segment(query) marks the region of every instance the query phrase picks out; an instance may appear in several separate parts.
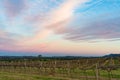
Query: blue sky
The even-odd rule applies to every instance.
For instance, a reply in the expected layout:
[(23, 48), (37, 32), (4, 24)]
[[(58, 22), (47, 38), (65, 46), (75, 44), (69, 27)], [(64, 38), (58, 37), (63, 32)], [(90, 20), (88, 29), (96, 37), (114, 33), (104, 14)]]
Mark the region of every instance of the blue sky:
[[(13, 52), (19, 55), (25, 55), (22, 53), (30, 53), (31, 56), (31, 52), (36, 53), (41, 53), (51, 55), (53, 54), (60, 55), (60, 53), (66, 55), (102, 55), (110, 53), (120, 53), (120, 17), (119, 12), (120, 14), (120, 0), (1, 0), (0, 3), (0, 50), (8, 52), (8, 53), (4, 53), (10, 55), (9, 52)], [(2, 55), (4, 54), (2, 53), (0, 52)]]

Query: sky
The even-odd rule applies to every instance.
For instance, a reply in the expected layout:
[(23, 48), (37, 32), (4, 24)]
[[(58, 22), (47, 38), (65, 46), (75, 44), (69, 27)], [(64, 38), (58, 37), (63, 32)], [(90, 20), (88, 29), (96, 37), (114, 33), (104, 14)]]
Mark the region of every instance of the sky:
[(48, 56), (60, 56), (64, 55), (71, 56), (71, 55), (76, 56), (96, 56), (105, 55), (111, 53), (120, 53), (120, 0), (0, 0), (0, 55), (8, 55), (6, 56), (15, 55), (38, 55), (40, 54)]

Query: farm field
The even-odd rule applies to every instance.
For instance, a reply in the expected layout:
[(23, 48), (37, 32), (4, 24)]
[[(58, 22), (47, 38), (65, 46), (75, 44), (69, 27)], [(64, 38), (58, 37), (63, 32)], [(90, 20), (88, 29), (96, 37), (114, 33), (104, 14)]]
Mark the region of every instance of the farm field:
[(71, 59), (46, 59), (36, 59), (38, 58), (30, 59), (17, 59), (11, 60), (13, 59), (5, 60), (1, 60), (0, 63), (0, 80), (120, 80), (120, 58), (118, 57), (116, 58), (89, 58)]
[[(86, 79), (86, 76), (84, 75), (79, 78), (80, 79), (72, 77), (65, 76), (67, 77), (59, 77), (51, 75), (42, 76), (38, 74), (34, 74), (26, 73), (28, 74), (24, 73), (12, 72), (0, 72), (0, 80), (91, 80), (96, 80), (92, 74), (92, 70), (91, 73), (89, 70), (88, 72), (88, 76), (87, 77), (89, 78)], [(107, 77), (108, 77), (108, 76), (107, 72), (103, 72), (105, 71), (101, 72), (102, 78), (101, 76), (99, 80), (109, 80)], [(120, 76), (118, 75), (117, 76), (113, 76), (115, 77), (110, 80), (113, 80), (119, 80), (120, 78)], [(120, 70), (116, 71), (113, 71), (115, 74), (120, 74)]]
[(61, 78), (53, 77), (42, 76), (36, 75), (25, 74), (19, 73), (14, 73), (4, 72), (0, 72), (0, 80), (70, 80), (68, 79)]

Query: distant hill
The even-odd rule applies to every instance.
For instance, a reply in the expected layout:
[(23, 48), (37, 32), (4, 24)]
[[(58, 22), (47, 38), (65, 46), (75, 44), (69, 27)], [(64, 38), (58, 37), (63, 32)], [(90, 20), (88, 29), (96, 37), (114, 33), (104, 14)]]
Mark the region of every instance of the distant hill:
[(20, 60), (48, 60), (53, 59), (57, 60), (55, 59), (62, 60), (73, 60), (77, 59), (90, 58), (107, 58), (105, 57), (109, 58), (114, 57), (112, 58), (120, 57), (120, 54), (109, 54), (107, 55), (94, 57), (90, 56), (92, 57), (88, 56), (89, 57), (81, 56), (54, 56), (50, 57), (46, 56), (48, 57), (40, 55), (36, 56), (0, 56), (0, 61), (3, 61), (1, 60), (5, 61), (6, 59), (6, 61), (17, 60), (15, 61)]
[(102, 57), (120, 57), (120, 54), (109, 54), (104, 56)]

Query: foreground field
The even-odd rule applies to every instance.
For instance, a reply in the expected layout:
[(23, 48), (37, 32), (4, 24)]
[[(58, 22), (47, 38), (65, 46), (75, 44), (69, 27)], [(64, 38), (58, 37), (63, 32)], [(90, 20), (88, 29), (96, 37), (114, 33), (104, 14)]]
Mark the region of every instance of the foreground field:
[[(48, 68), (46, 72), (47, 73), (40, 72), (38, 68), (28, 68), (30, 67), (26, 68), (22, 67), (24, 68), (15, 68), (15, 70), (12, 66), (11, 68), (9, 67), (3, 67), (5, 68), (0, 68), (0, 80), (97, 80), (95, 74), (94, 74), (93, 70), (90, 70), (92, 69), (86, 71), (86, 73), (82, 73), (84, 72), (81, 70), (77, 70), (79, 69), (74, 70), (74, 72), (67, 74), (66, 71), (61, 71), (61, 72), (58, 70), (57, 69), (55, 74), (51, 74), (51, 72)], [(98, 80), (120, 80), (120, 69), (116, 70), (114, 70), (113, 69), (112, 74), (110, 79), (109, 76), (108, 72), (104, 70), (100, 70), (99, 78)]]
[(53, 77), (51, 76), (52, 77), (48, 76), (50, 77), (45, 76), (33, 75), (27, 74), (13, 73), (4, 72), (0, 72), (0, 80), (70, 80), (70, 78), (63, 78)]
[[(30, 74), (16, 73), (4, 72), (0, 72), (0, 80), (97, 80), (93, 78), (95, 77), (91, 76), (88, 76), (88, 79), (85, 78), (85, 76), (83, 76), (80, 78), (79, 79), (69, 78), (65, 77), (67, 78), (63, 77), (59, 77), (51, 76), (43, 76)], [(101, 77), (102, 78), (98, 80), (108, 80), (110, 79), (106, 78), (108, 76), (105, 76), (106, 74), (107, 73), (103, 73), (103, 74), (105, 77)], [(119, 78), (115, 79), (114, 77), (113, 79), (110, 80), (119, 80)], [(118, 77), (120, 77), (119, 75)], [(90, 74), (91, 74), (91, 73), (90, 72)]]
[(74, 60), (74, 59), (67, 60), (51, 59), (46, 59), (42, 60), (38, 59), (35, 58), (34, 60), (30, 59), (24, 59), (22, 58), (21, 60), (17, 59), (13, 60), (1, 60), (0, 63), (0, 80), (120, 80), (120, 58), (118, 57), (116, 58), (82, 58)]

